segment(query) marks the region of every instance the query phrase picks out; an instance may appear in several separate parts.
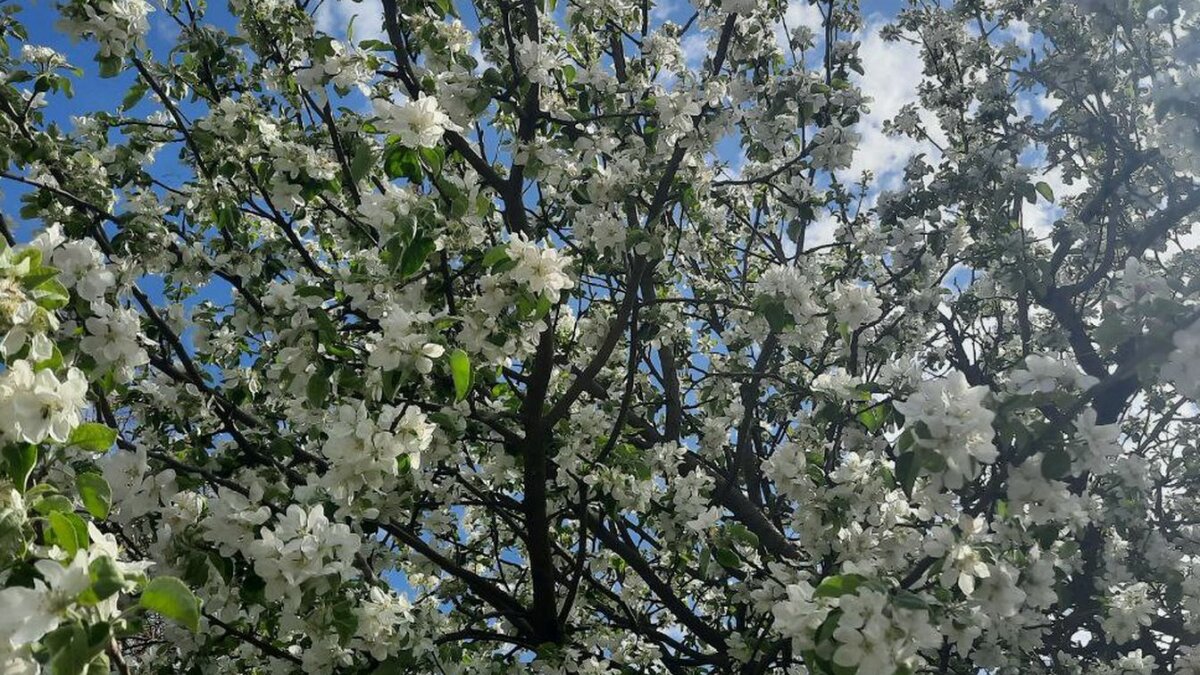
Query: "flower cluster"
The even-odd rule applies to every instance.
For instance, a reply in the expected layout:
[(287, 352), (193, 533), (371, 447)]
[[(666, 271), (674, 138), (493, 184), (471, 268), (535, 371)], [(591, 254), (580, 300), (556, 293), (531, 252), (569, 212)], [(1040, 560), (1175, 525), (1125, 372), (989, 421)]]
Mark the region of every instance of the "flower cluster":
[(434, 361), (446, 352), (443, 346), (429, 341), (426, 326), (433, 318), (427, 314), (415, 315), (401, 308), (396, 308), (380, 320), (382, 334), (380, 338), (373, 346), (367, 365), (387, 371), (395, 370), (402, 367), (423, 374), (431, 373)]
[(0, 376), (0, 439), (28, 443), (40, 443), (48, 439), (62, 444), (68, 440), (73, 429), (80, 424), (86, 403), (87, 383), (82, 371), (71, 367), (62, 379), (49, 368), (36, 369), (28, 360), (12, 362)]
[(1160, 373), (1161, 379), (1172, 384), (1183, 394), (1193, 399), (1200, 399), (1200, 321), (1175, 332), (1172, 339), (1174, 347)]
[(66, 31), (77, 37), (92, 37), (98, 42), (100, 58), (120, 58), (141, 45), (144, 37), (149, 29), (148, 15), (154, 10), (146, 0), (75, 0), (63, 7), (63, 19), (61, 24)]
[(140, 316), (132, 309), (115, 307), (98, 303), (92, 306), (93, 315), (85, 320), (86, 335), (81, 341), (81, 346), (96, 362), (101, 371), (115, 370), (122, 381), (130, 379), (134, 369), (149, 363), (149, 357), (141, 343), (140, 336)]
[(895, 409), (903, 415), (917, 445), (935, 453), (944, 464), (944, 469), (933, 471), (935, 480), (950, 489), (958, 489), (978, 475), (981, 465), (994, 463), (998, 453), (993, 443), (994, 432), (992, 425), (994, 414), (982, 404), (989, 393), (985, 386), (970, 386), (962, 373), (954, 370), (944, 378), (922, 382), (915, 392), (906, 400), (895, 403)]
[(510, 277), (536, 296), (542, 296), (555, 303), (559, 300), (561, 292), (574, 287), (574, 282), (567, 270), (571, 263), (571, 258), (548, 246), (541, 246), (518, 235), (508, 243), (508, 257), (516, 263), (509, 273)]
[(361, 403), (357, 406), (343, 404), (331, 413), (325, 427), (327, 439), (322, 446), (322, 453), (330, 462), (330, 471), (322, 479), (333, 495), (353, 495), (365, 489), (379, 491), (385, 487), (385, 480), (400, 473), (402, 459), (407, 466), (415, 469), (420, 466), (421, 453), (429, 447), (433, 434), (433, 428), (419, 410), (412, 407), (402, 410), (386, 405), (376, 418)]
[(278, 517), (273, 527), (265, 526), (261, 528), (261, 538), (253, 542), (250, 547), (255, 564), (255, 571), (266, 583), (266, 593), (269, 598), (298, 606), (304, 583), (310, 580), (329, 576), (346, 579), (354, 577), (357, 573), (352, 565), (361, 543), (346, 525), (330, 522), (319, 504), (308, 509), (292, 503), (285, 513)]
[(399, 137), (399, 142), (405, 146), (413, 148), (430, 148), (436, 146), (441, 140), (446, 131), (456, 131), (458, 128), (439, 106), (437, 99), (431, 96), (423, 96), (398, 105), (383, 99), (375, 99), (372, 103), (375, 115), (379, 119), (382, 130)]

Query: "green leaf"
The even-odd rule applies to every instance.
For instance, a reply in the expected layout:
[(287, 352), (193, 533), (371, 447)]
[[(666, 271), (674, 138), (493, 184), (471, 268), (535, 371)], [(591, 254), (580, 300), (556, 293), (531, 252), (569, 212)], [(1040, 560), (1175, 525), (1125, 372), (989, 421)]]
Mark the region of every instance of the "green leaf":
[(370, 675), (407, 675), (413, 672), (412, 666), (414, 662), (411, 656), (408, 652), (401, 652), (400, 654), (391, 657), (386, 660), (379, 663), (374, 670), (370, 671)]
[(52, 351), (50, 357), (36, 363), (34, 366), (35, 371), (47, 370), (56, 371), (64, 365), (64, 360), (62, 354), (57, 345), (52, 345)]
[(37, 269), (32, 270), (21, 278), (21, 283), (24, 288), (29, 289), (33, 289), (56, 277), (61, 273), (58, 269), (53, 267), (44, 266)]
[(1035, 186), (1036, 191), (1049, 202), (1054, 202), (1055, 199), (1053, 191), (1049, 184), (1043, 181), (1039, 181)]
[(814, 598), (827, 597), (839, 597), (843, 595), (854, 593), (859, 586), (865, 581), (865, 577), (855, 574), (848, 574), (844, 575), (837, 575), (828, 577), (822, 580), (814, 592)]
[(357, 631), (359, 622), (358, 616), (351, 601), (347, 598), (342, 598), (333, 605), (333, 626), (339, 638), (339, 644), (346, 645)]
[(742, 562), (739, 556), (732, 550), (724, 548), (715, 548), (713, 552), (714, 557), (721, 566), (731, 569), (738, 569), (742, 566)]
[(28, 247), (14, 250), (14, 256), (12, 264), (15, 267), (21, 265), (27, 260), (29, 270), (34, 270), (42, 266), (43, 255), (40, 249), (33, 247)]
[(499, 244), (489, 249), (485, 254), (482, 261), (484, 267), (489, 269), (500, 263), (509, 259), (508, 252), (508, 248), (506, 244)]
[(904, 452), (896, 459), (895, 466), (895, 476), (906, 496), (911, 499), (913, 489), (917, 478), (920, 472), (920, 464), (916, 460), (916, 452)]
[(889, 405), (880, 403), (866, 408), (858, 413), (857, 418), (867, 429), (871, 433), (877, 433), (883, 426), (887, 418), (889, 410)]
[(851, 340), (851, 333), (848, 324), (843, 322), (839, 323), (837, 327), (839, 336), (840, 336), (845, 344), (850, 344)]
[(384, 157), (384, 170), (389, 179), (403, 177), (415, 183), (421, 182), (423, 178), (423, 172), (418, 151), (398, 144), (393, 144), (386, 149)]
[(329, 295), (329, 291), (319, 286), (306, 285), (296, 287), (294, 294), (298, 297), (317, 298), (325, 301)]
[(900, 589), (895, 592), (893, 603), (897, 606), (905, 609), (916, 610), (927, 610), (929, 607), (927, 602), (918, 595), (908, 590)]
[(80, 597), (78, 601), (86, 605), (94, 605), (120, 591), (125, 587), (126, 583), (124, 576), (113, 559), (105, 554), (93, 560), (89, 566), (89, 575), (93, 584)]
[(130, 110), (142, 99), (148, 90), (148, 86), (139, 80), (130, 88), (122, 100), (121, 107), (122, 110)]
[(98, 56), (97, 60), (99, 64), (99, 74), (101, 78), (110, 78), (118, 76), (122, 69), (122, 59), (118, 57), (99, 58)]
[(139, 603), (141, 607), (159, 614), (186, 627), (195, 632), (199, 630), (200, 609), (199, 601), (189, 588), (179, 579), (171, 576), (163, 576), (152, 579), (143, 590)]
[(459, 402), (465, 399), (470, 391), (473, 377), (469, 356), (461, 349), (454, 349), (449, 356), (449, 362), (455, 390), (455, 401)]
[(117, 431), (101, 423), (87, 422), (80, 425), (73, 430), (68, 440), (68, 445), (76, 446), (94, 452), (106, 452), (111, 449), (117, 438)]
[(48, 515), (55, 512), (59, 512), (70, 513), (74, 511), (74, 503), (67, 497), (60, 494), (49, 494), (40, 498), (33, 502), (33, 507), (36, 512), (42, 515)]
[(434, 147), (432, 148), (420, 148), (418, 153), (431, 174), (436, 176), (441, 173), (445, 158), (445, 150), (441, 147)]
[(315, 373), (312, 374), (306, 384), (306, 397), (311, 407), (319, 409), (323, 408), (331, 389), (332, 375), (331, 368), (328, 364), (322, 363)]
[(1071, 458), (1068, 452), (1061, 447), (1056, 447), (1049, 448), (1044, 454), (1041, 465), (1041, 472), (1043, 476), (1049, 480), (1056, 480), (1065, 476), (1070, 472), (1071, 466)]
[(102, 653), (111, 639), (110, 624), (100, 623), (86, 628), (79, 620), (59, 628), (46, 636), (44, 642), (50, 652), (49, 671), (52, 675), (79, 675), (87, 670), (90, 663)]
[(434, 240), (424, 236), (417, 236), (405, 249), (399, 264), (398, 271), (402, 278), (406, 278), (416, 273), (423, 265), (427, 257), (436, 247)]
[(728, 526), (727, 530), (732, 539), (749, 546), (757, 548), (759, 545), (759, 539), (757, 535), (751, 531), (744, 525), (740, 523), (733, 523)]
[(103, 520), (108, 517), (111, 507), (111, 488), (103, 476), (94, 472), (80, 473), (75, 480), (82, 501), (87, 511), (96, 519)]
[(7, 465), (7, 474), (19, 492), (24, 493), (28, 483), (28, 479), (36, 463), (38, 454), (37, 446), (30, 444), (26, 445), (14, 444), (3, 447), (3, 456)]
[(793, 316), (779, 299), (772, 296), (761, 296), (754, 302), (755, 311), (766, 319), (771, 329), (775, 332), (780, 332), (796, 323)]
[(82, 518), (73, 513), (56, 511), (48, 514), (49, 528), (46, 533), (49, 543), (57, 545), (68, 553), (68, 557), (73, 557), (78, 550), (87, 548), (89, 544), (89, 538), (86, 525)]
[(350, 170), (351, 178), (356, 182), (364, 179), (369, 173), (374, 162), (374, 158), (371, 149), (369, 145), (362, 143), (354, 154), (350, 166)]
[(66, 306), (69, 302), (70, 295), (68, 289), (57, 279), (50, 279), (41, 283), (35, 288), (30, 293), (37, 305), (47, 310), (56, 310)]

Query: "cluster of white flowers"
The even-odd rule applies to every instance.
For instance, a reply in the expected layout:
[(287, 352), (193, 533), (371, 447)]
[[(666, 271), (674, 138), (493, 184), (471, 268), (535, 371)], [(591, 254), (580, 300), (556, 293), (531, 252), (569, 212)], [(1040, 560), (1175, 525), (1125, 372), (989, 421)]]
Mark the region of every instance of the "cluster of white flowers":
[(1171, 384), (1183, 395), (1194, 400), (1200, 399), (1200, 321), (1186, 328), (1176, 331), (1173, 337), (1174, 348), (1160, 372), (1160, 379)]
[(815, 316), (822, 312), (823, 308), (818, 300), (818, 289), (813, 280), (800, 269), (791, 266), (773, 265), (764, 271), (757, 283), (756, 291), (761, 295), (775, 297), (782, 301), (785, 309), (791, 314), (797, 325), (804, 326)]
[(359, 214), (364, 222), (386, 236), (402, 230), (400, 225), (410, 213), (415, 197), (410, 191), (390, 186), (386, 191), (372, 192), (363, 195), (362, 201), (358, 208)]
[(254, 541), (249, 548), (257, 574), (266, 582), (266, 593), (268, 598), (298, 605), (302, 591), (301, 585), (312, 579), (334, 575), (346, 580), (357, 576), (353, 563), (362, 541), (344, 524), (331, 522), (325, 515), (323, 507), (318, 504), (307, 509), (294, 503), (278, 517), (274, 527), (261, 527), (261, 539)]
[[(775, 453), (763, 463), (764, 472), (774, 483), (779, 492), (802, 504), (807, 504), (812, 501), (815, 488), (808, 467), (808, 460), (803, 443), (788, 440), (775, 449)], [(807, 515), (808, 509), (802, 509)]]
[(849, 167), (861, 135), (856, 131), (836, 125), (832, 125), (821, 129), (814, 138), (811, 158), (814, 166), (832, 171)]
[(1075, 438), (1077, 442), (1074, 446), (1075, 461), (1071, 464), (1074, 472), (1088, 472), (1098, 475), (1105, 475), (1112, 472), (1115, 468), (1113, 460), (1121, 451), (1119, 426), (1115, 424), (1097, 425), (1097, 415), (1094, 408), (1086, 408), (1076, 419), (1074, 423), (1076, 431)]
[(336, 159), (330, 154), (298, 142), (281, 140), (271, 144), (269, 151), (272, 157), (274, 171), (270, 182), (271, 198), (279, 205), (298, 206), (304, 203), (303, 193), (305, 178), (315, 181), (330, 181), (337, 175), (338, 167)]
[(806, 581), (801, 580), (787, 585), (785, 589), (785, 598), (773, 604), (771, 611), (774, 618), (774, 627), (777, 632), (792, 639), (796, 651), (800, 652), (812, 648), (814, 636), (825, 621), (831, 608), (829, 604), (814, 598), (814, 587)]
[(253, 483), (249, 487), (247, 496), (223, 486), (217, 489), (215, 497), (208, 500), (208, 513), (201, 523), (204, 529), (203, 538), (215, 545), (222, 555), (229, 556), (247, 550), (254, 539), (258, 528), (268, 521), (271, 516), (270, 508), (262, 504), (263, 490), (261, 484)]
[(972, 595), (972, 600), (976, 601), (985, 614), (990, 617), (1009, 618), (1017, 615), (1023, 607), (1028, 597), (1027, 592), (1018, 585), (1020, 571), (1007, 562), (1001, 561), (988, 566), (988, 572)]
[[(948, 489), (958, 489), (978, 475), (981, 464), (991, 464), (999, 454), (993, 444), (994, 431), (992, 427), (993, 413), (982, 404), (988, 393), (987, 386), (970, 387), (961, 371), (953, 371), (944, 379), (924, 381), (909, 399), (894, 403), (895, 409), (905, 416), (908, 427), (915, 436), (915, 442), (937, 453), (945, 463), (945, 469), (934, 477)], [(929, 436), (924, 436), (917, 427), (917, 423), (922, 423)]]
[(1141, 307), (1149, 304), (1160, 298), (1170, 297), (1171, 292), (1165, 278), (1152, 270), (1143, 262), (1132, 257), (1127, 259), (1121, 273), (1114, 299), (1114, 307), (1118, 310)]
[(131, 563), (118, 560), (118, 548), (114, 537), (103, 533), (90, 521), (86, 527), (89, 544), (68, 557), (60, 548), (52, 551), (58, 555), (39, 560), (33, 565), (39, 577), (33, 580), (32, 586), (10, 586), (0, 591), (0, 658), (8, 657), (5, 673), (36, 675), (39, 671), (38, 664), (28, 657), (27, 647), (55, 629), (74, 614), (85, 608), (101, 620), (110, 619), (119, 612), (117, 591), (129, 590), (130, 585), (126, 580), (114, 581), (117, 586), (109, 597), (88, 600), (80, 596), (94, 584), (90, 567), (104, 557), (118, 574), (139, 573), (151, 565), (145, 562)]
[(376, 659), (382, 661), (390, 654), (401, 648), (414, 620), (411, 602), (402, 595), (373, 586), (370, 590), (368, 597), (358, 608), (357, 614), (358, 622), (355, 636), (361, 648), (367, 651)]
[(414, 407), (401, 410), (392, 406), (384, 406), (378, 417), (373, 417), (362, 402), (356, 405), (346, 404), (336, 407), (325, 424), (327, 439), (322, 447), (322, 452), (330, 461), (329, 471), (321, 480), (335, 496), (352, 496), (364, 489), (381, 490), (387, 478), (397, 476), (400, 470), (399, 461), (406, 457), (412, 469), (419, 467), (421, 453), (427, 449), (432, 441), (434, 426), (427, 422), (425, 415)]
[(94, 359), (102, 372), (113, 370), (121, 381), (131, 379), (134, 369), (149, 363), (149, 357), (140, 341), (140, 318), (137, 312), (129, 308), (114, 307), (101, 303), (94, 303), (92, 307), (93, 315), (84, 321), (87, 333), (81, 340), (81, 348)]
[(8, 642), (11, 647), (18, 647), (38, 640), (47, 633), (55, 629), (63, 619), (67, 610), (75, 603), (79, 595), (90, 586), (91, 582), (87, 567), (89, 562), (87, 552), (79, 552), (68, 565), (49, 559), (38, 561), (35, 566), (41, 579), (36, 580), (32, 588), (10, 587), (0, 591), (0, 639)]
[(148, 17), (153, 8), (146, 0), (77, 0), (62, 9), (64, 17), (60, 25), (68, 32), (77, 37), (94, 37), (99, 45), (101, 58), (124, 57), (130, 50), (140, 45), (149, 28)]
[(1135, 638), (1142, 627), (1149, 626), (1157, 606), (1150, 594), (1150, 586), (1143, 581), (1115, 586), (1107, 590), (1107, 615), (1102, 619), (1101, 624), (1109, 638), (1121, 645)]
[(87, 383), (83, 373), (75, 368), (70, 368), (65, 379), (60, 380), (51, 369), (36, 370), (26, 359), (12, 363), (0, 376), (0, 440), (39, 443), (47, 439), (62, 443), (67, 441), (72, 431), (82, 420), (82, 412), (86, 405)]
[(228, 139), (243, 139), (248, 136), (255, 142), (251, 144), (235, 144), (229, 148), (231, 152), (243, 153), (263, 147), (269, 147), (280, 140), (280, 129), (268, 116), (260, 114), (252, 97), (225, 98), (209, 108), (207, 116), (196, 121), (197, 129)]
[(556, 47), (534, 41), (526, 37), (517, 46), (517, 54), (518, 60), (526, 75), (531, 81), (546, 86), (554, 85), (554, 74), (560, 65)]
[(672, 501), (679, 521), (685, 524), (688, 529), (696, 533), (702, 533), (720, 521), (720, 510), (709, 503), (714, 481), (705, 471), (694, 471), (686, 475), (680, 475), (672, 483), (673, 494)]
[(1065, 386), (1085, 391), (1099, 380), (1084, 373), (1064, 354), (1053, 355), (1031, 354), (1025, 358), (1025, 368), (1011, 371), (1008, 389), (1017, 395), (1029, 395), (1037, 393), (1052, 393)]
[(988, 526), (984, 517), (971, 518), (965, 514), (959, 517), (957, 536), (951, 528), (944, 525), (938, 526), (932, 531), (924, 546), (925, 553), (933, 557), (944, 558), (940, 578), (941, 585), (945, 588), (957, 587), (968, 597), (974, 592), (976, 579), (983, 579), (990, 576), (989, 568), (982, 555), (982, 549), (977, 545), (985, 540)]
[(860, 589), (857, 593), (839, 597), (839, 607), (843, 613), (832, 636), (839, 644), (833, 656), (834, 663), (844, 667), (856, 667), (862, 673), (891, 673), (902, 667), (912, 668), (918, 659), (918, 651), (940, 643), (942, 638), (930, 623), (928, 611), (903, 609), (889, 604), (887, 595), (868, 589)]
[(423, 95), (415, 100), (410, 100), (398, 105), (384, 99), (374, 99), (372, 103), (375, 115), (380, 120), (380, 128), (384, 131), (399, 137), (401, 145), (412, 148), (432, 148), (439, 144), (446, 131), (456, 131), (460, 128), (441, 110), (435, 97)]
[(110, 516), (119, 522), (129, 522), (136, 518), (152, 512), (163, 505), (169, 504), (177, 492), (176, 473), (172, 468), (156, 472), (150, 470), (146, 448), (140, 445), (135, 452), (118, 452), (107, 455), (101, 461), (103, 476), (110, 487), (114, 511)]
[(21, 46), (21, 58), (31, 63), (35, 63), (48, 70), (66, 63), (66, 58), (61, 54), (52, 48), (44, 46), (31, 44), (26, 44)]
[(860, 380), (839, 367), (832, 367), (814, 378), (811, 385), (813, 391), (822, 393), (836, 400), (856, 400), (860, 398), (858, 387)]
[(511, 278), (528, 289), (534, 295), (542, 296), (553, 302), (557, 302), (562, 291), (574, 288), (574, 281), (566, 271), (572, 261), (570, 257), (549, 246), (540, 246), (519, 235), (513, 237), (508, 244), (508, 257), (517, 264), (508, 273)]
[(58, 328), (58, 322), (54, 316), (40, 309), (23, 288), (19, 277), (0, 276), (0, 331), (3, 331), (3, 337), (0, 341), (0, 356), (17, 354), (28, 344), (32, 343), (30, 356), (37, 359), (45, 359), (52, 350), (46, 332)]
[(603, 253), (607, 252), (618, 253), (622, 252), (626, 241), (627, 229), (625, 222), (618, 216), (605, 210), (592, 208), (581, 210), (575, 226), (576, 232), (598, 252)]
[(850, 330), (854, 330), (862, 326), (873, 322), (881, 317), (881, 302), (876, 291), (873, 287), (849, 283), (840, 283), (832, 295), (829, 303), (839, 323), (846, 324)]
[(340, 88), (348, 88), (362, 84), (370, 78), (371, 73), (361, 56), (347, 50), (342, 42), (335, 40), (328, 40), (331, 53), (323, 57), (313, 57), (311, 64), (296, 71), (297, 84), (306, 89), (319, 92), (324, 85), (328, 83)]
[(1171, 41), (1175, 66), (1153, 74), (1150, 93), (1154, 102), (1158, 124), (1155, 135), (1155, 144), (1181, 175), (1200, 176), (1200, 126), (1196, 122), (1195, 116), (1187, 113), (1200, 98), (1200, 68), (1197, 64), (1200, 54), (1196, 46), (1200, 33), (1200, 23), (1196, 17), (1197, 2), (1183, 3), (1185, 20), (1171, 20), (1168, 11), (1155, 12), (1151, 17), (1159, 30), (1169, 30), (1179, 37)]
[(422, 326), (433, 319), (426, 313), (411, 313), (399, 307), (394, 307), (380, 320), (381, 336), (371, 349), (368, 365), (388, 372), (403, 367), (424, 375), (430, 373), (433, 366), (433, 360), (442, 356), (445, 350), (442, 345), (429, 341), (429, 336)]
[(58, 279), (82, 298), (90, 303), (100, 302), (116, 283), (116, 277), (113, 270), (105, 261), (103, 255), (95, 241), (90, 238), (67, 240), (60, 225), (56, 224), (47, 228), (29, 244), (40, 249), (47, 264), (59, 270)]

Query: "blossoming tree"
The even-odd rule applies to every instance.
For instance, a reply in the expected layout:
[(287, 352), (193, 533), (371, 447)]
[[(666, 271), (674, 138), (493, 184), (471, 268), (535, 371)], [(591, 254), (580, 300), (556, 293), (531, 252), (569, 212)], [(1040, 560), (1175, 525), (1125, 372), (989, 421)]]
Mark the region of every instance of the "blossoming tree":
[[(1200, 181), (1200, 1), (920, 0), (869, 26), (853, 0), (660, 2), (616, 0), (365, 0), (354, 29), (316, 21), (320, 2), (231, 0), (227, 13), (200, 0), (59, 0), (59, 31), (91, 46), (98, 75), (129, 89), (119, 107), (70, 97), (81, 72), (53, 49), (30, 43), (19, 6), (0, 4), (0, 174), (6, 189), (0, 288), (0, 673), (397, 673), (1200, 673), (1200, 322)], [(871, 121), (873, 62), (861, 53), (867, 34), (921, 73), (915, 98), (879, 125)], [(913, 150), (887, 171), (858, 163), (894, 142)], [(168, 49), (151, 45), (151, 22), (174, 27)]]

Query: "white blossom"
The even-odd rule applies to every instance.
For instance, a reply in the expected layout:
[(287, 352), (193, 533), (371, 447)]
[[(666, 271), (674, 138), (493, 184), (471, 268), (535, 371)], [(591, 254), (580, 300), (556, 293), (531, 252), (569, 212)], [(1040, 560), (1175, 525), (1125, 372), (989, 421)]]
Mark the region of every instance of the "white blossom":
[(398, 136), (403, 145), (414, 148), (432, 148), (439, 144), (446, 131), (455, 131), (459, 129), (442, 110), (435, 97), (423, 95), (415, 100), (410, 100), (398, 105), (384, 99), (373, 99), (374, 113), (380, 119), (383, 129)]

